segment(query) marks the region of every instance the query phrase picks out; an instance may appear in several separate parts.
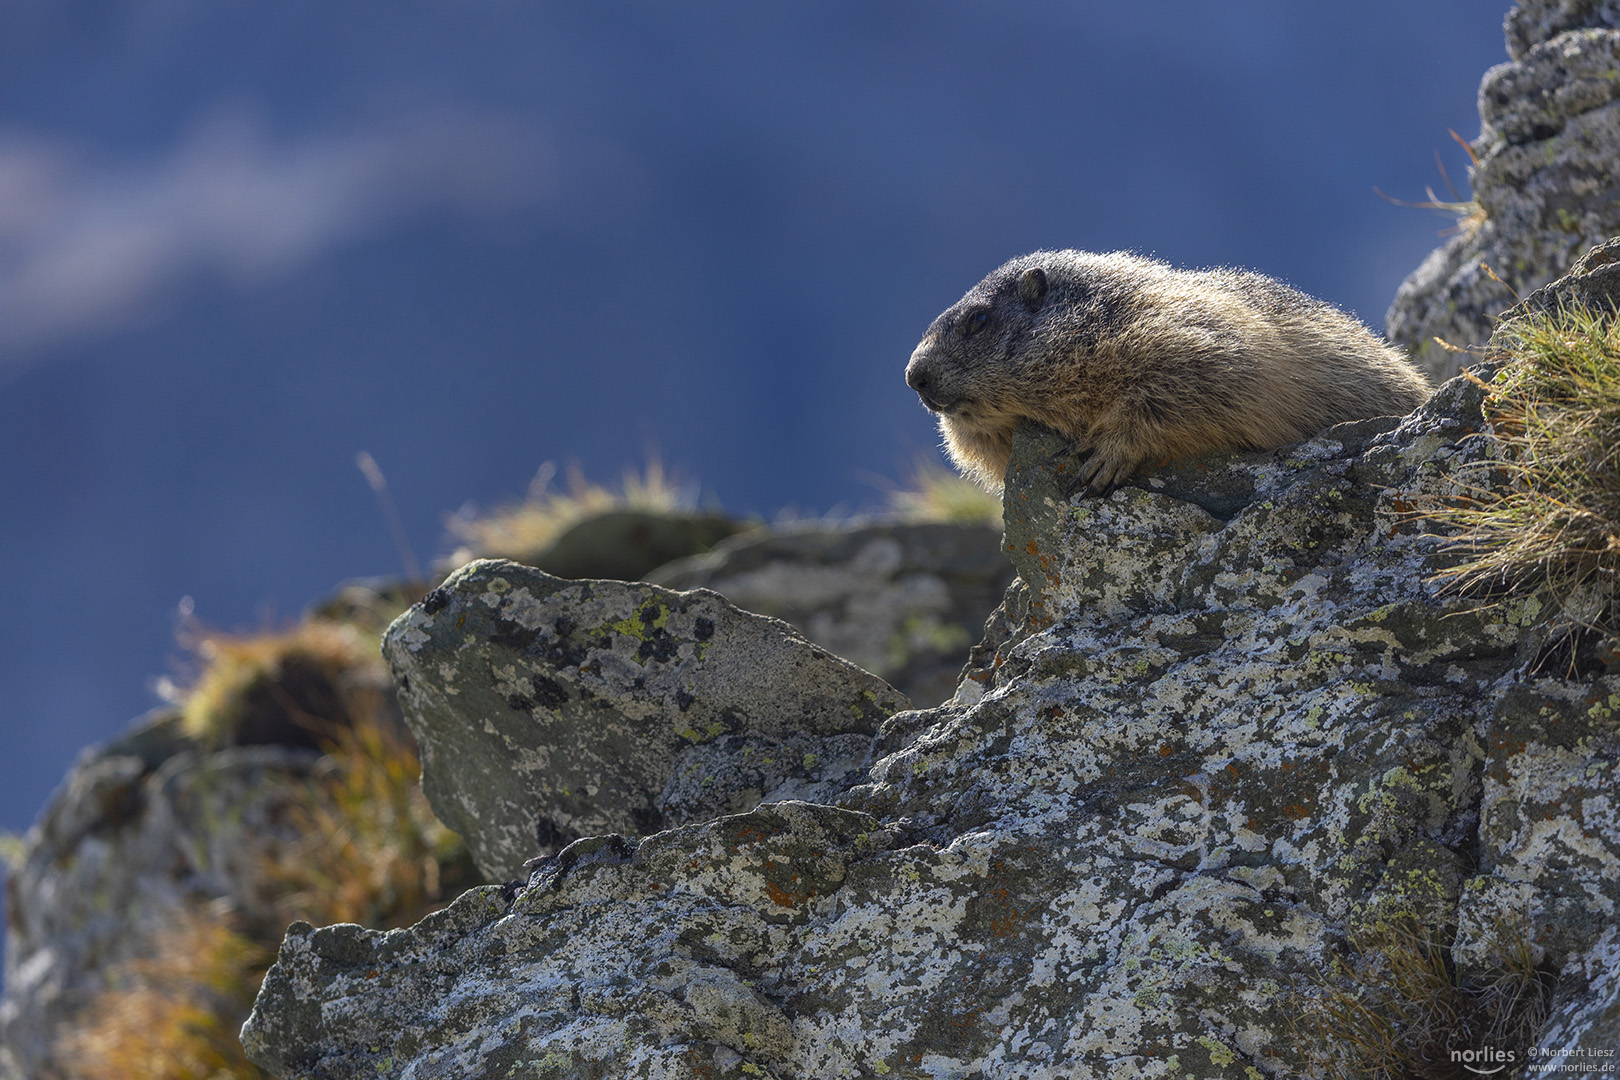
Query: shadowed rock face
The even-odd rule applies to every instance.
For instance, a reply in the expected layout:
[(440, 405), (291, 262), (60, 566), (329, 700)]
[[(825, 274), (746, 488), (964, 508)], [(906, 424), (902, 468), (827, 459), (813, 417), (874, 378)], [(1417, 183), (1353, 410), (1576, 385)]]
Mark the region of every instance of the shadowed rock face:
[(1532, 291), (1564, 273), (1590, 247), (1620, 232), (1620, 6), (1609, 0), (1524, 0), (1506, 19), (1506, 38), (1511, 61), (1488, 70), (1478, 91), (1482, 133), (1472, 145), (1479, 162), (1470, 172), (1473, 195), (1484, 217), (1434, 251), (1402, 285), (1387, 316), (1387, 337), (1404, 347), (1437, 378), (1448, 378), (1470, 360), (1434, 344), (1436, 335), (1458, 348), (1482, 345), (1494, 330), (1496, 316)]
[[(1484, 610), (1432, 587), (1437, 545), (1410, 513), (1460, 490), (1459, 466), (1488, 454), (1477, 385), (1456, 379), (1410, 417), (1345, 426), (1272, 454), (1194, 461), (1099, 499), (1066, 498), (1067, 464), (1041, 429), (1020, 429), (1007, 488), (1007, 543), (1024, 579), (993, 622), (956, 704), (890, 718), (867, 781), (813, 802), (782, 802), (637, 839), (586, 838), (539, 868), (520, 891), (477, 890), (415, 928), (387, 934), (294, 926), (243, 1036), (254, 1059), (284, 1077), (535, 1075), (553, 1077), (726, 1075), (1081, 1078), (1298, 1075), (1303, 1047), (1292, 1026), (1317, 973), (1354, 927), (1405, 912), (1454, 941), (1460, 970), (1481, 970), (1499, 914), (1528, 912), (1542, 964), (1561, 975), (1552, 1028), (1566, 1044), (1613, 1045), (1620, 862), (1620, 677), (1602, 670), (1562, 679), (1526, 675), (1542, 620), (1522, 603)], [(465, 610), (500, 605), (464, 588)], [(770, 687), (777, 674), (756, 664), (749, 677)]]
[(462, 834), (482, 872), (496, 880), (523, 878), (525, 860), (552, 853), (579, 837), (608, 833), (649, 834), (671, 826), (750, 808), (764, 798), (827, 798), (846, 787), (869, 765), (872, 739), (882, 721), (910, 703), (886, 683), (807, 641), (785, 623), (741, 610), (707, 590), (681, 593), (641, 583), (564, 580), (516, 563), (483, 559), (460, 569), (390, 627), (383, 642), (407, 720), (421, 747), (424, 789), (439, 818)]

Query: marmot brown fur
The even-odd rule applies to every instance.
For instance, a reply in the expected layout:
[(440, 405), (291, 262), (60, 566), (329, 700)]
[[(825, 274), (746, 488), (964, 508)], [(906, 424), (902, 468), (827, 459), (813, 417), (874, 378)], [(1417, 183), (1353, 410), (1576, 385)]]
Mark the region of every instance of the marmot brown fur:
[(1141, 465), (1216, 450), (1265, 450), (1297, 442), (1338, 422), (1382, 415), (1406, 414), (1427, 399), (1431, 387), (1401, 353), (1378, 339), (1352, 316), (1262, 274), (1234, 269), (1187, 271), (1129, 253), (1096, 254), (1067, 250), (1029, 254), (1000, 266), (933, 322), (907, 364), (906, 381), (938, 417), (947, 448), (957, 467), (992, 490), (999, 490), (1010, 455), (1012, 434), (1020, 419), (1039, 421), (1073, 440), (1077, 451), (1091, 450), (1077, 480), (1100, 492), (1129, 477)]

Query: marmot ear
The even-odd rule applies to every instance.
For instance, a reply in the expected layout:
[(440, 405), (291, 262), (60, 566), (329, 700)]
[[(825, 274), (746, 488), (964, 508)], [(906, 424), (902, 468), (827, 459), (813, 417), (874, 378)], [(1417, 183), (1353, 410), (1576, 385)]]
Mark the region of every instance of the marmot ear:
[(1025, 270), (1019, 277), (1017, 285), (1018, 294), (1025, 305), (1032, 312), (1038, 310), (1047, 291), (1048, 285), (1047, 276), (1040, 267)]

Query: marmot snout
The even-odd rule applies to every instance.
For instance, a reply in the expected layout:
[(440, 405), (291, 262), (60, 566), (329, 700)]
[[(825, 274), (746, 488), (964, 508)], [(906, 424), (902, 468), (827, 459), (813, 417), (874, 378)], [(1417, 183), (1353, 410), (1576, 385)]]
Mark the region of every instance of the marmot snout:
[(995, 270), (934, 321), (909, 360), (905, 380), (937, 415), (948, 451), (959, 469), (992, 490), (1000, 489), (1018, 420), (1034, 419), (1066, 435), (1090, 454), (1079, 480), (1100, 492), (1125, 479), (1142, 464), (1219, 450), (1264, 450), (1294, 443), (1341, 421), (1409, 412), (1429, 397), (1430, 385), (1399, 351), (1383, 343), (1350, 315), (1261, 274), (1233, 269), (1186, 271), (1129, 253), (1095, 254), (1070, 250), (1027, 254)]

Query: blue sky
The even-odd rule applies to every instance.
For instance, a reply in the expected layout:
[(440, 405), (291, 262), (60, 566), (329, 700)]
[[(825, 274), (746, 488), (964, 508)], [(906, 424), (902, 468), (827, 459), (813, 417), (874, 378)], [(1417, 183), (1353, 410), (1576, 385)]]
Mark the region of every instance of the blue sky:
[(739, 512), (851, 510), (882, 499), (872, 475), (894, 478), (936, 447), (931, 421), (901, 380), (905, 359), (930, 319), (1000, 261), (1036, 247), (1133, 248), (1185, 265), (1249, 265), (1351, 309), (1378, 328), (1398, 282), (1439, 242), (1440, 217), (1380, 201), (1373, 187), (1410, 199), (1441, 183), (1435, 151), (1460, 183), (1467, 162), (1446, 131), (1478, 134), (1475, 91), (1486, 66), (1502, 61), (1501, 9), (1472, 0), (1370, 0), (1356, 5), (1168, 0), (1156, 4), (959, 2), (350, 4), (70, 3), (17, 0), (0, 7), (0, 565), (0, 679), (0, 829), (25, 829), (80, 747), (113, 734), (154, 703), (151, 681), (172, 671), (176, 606), (189, 596), (204, 623), (242, 629), (285, 621), (346, 578), (397, 572), (395, 550), (354, 458), (365, 449), (383, 466), (419, 557), (442, 553), (445, 514), (518, 497), (542, 462), (575, 462), (602, 481), (656, 449), (709, 497)]

